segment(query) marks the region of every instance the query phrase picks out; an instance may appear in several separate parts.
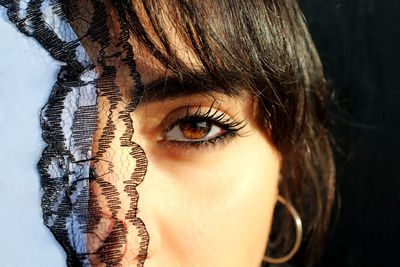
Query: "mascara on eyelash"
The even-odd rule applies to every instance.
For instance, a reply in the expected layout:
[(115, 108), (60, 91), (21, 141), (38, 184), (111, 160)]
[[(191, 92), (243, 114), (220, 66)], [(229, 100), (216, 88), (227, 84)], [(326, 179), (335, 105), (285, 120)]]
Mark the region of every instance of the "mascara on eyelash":
[[(227, 113), (223, 112), (219, 110), (220, 104), (213, 113), (211, 113), (215, 102), (214, 100), (208, 110), (203, 113), (201, 111), (202, 106), (200, 104), (195, 111), (191, 116), (189, 111), (192, 106), (187, 104), (185, 116), (179, 118), (173, 123), (167, 126), (167, 130), (171, 130), (173, 127), (181, 122), (186, 121), (194, 120), (201, 121), (201, 120), (213, 123), (227, 131), (233, 131), (237, 132), (244, 128), (247, 124), (244, 119), (239, 121), (235, 121), (234, 118), (229, 118), (231, 117), (226, 118)], [(216, 115), (219, 111), (222, 114)]]

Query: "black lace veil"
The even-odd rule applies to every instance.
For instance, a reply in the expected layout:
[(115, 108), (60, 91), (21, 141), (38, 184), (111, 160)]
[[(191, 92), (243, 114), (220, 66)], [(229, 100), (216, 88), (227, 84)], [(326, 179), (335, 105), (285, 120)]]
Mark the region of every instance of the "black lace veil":
[[(24, 34), (35, 39), (51, 56), (62, 64), (47, 103), (41, 111), (41, 120), (42, 136), (47, 145), (43, 151), (38, 167), (43, 195), (42, 199), (43, 221), (67, 253), (67, 266), (90, 266), (100, 264), (108, 266), (119, 266), (126, 251), (128, 229), (133, 229), (137, 236), (136, 253), (137, 266), (143, 266), (147, 255), (149, 236), (144, 223), (138, 213), (139, 196), (136, 188), (144, 179), (147, 167), (147, 158), (142, 148), (132, 140), (134, 131), (133, 122), (130, 115), (138, 105), (145, 89), (137, 70), (132, 47), (129, 41), (128, 26), (118, 0), (114, 4), (118, 16), (112, 17), (104, 2), (95, 0), (83, 1), (29, 0), (24, 1), (0, 0), (0, 4), (6, 8), (9, 20)], [(114, 152), (110, 148), (117, 143), (127, 152), (136, 164), (128, 177), (122, 177), (110, 160)], [(126, 195), (130, 200), (129, 209), (122, 212), (120, 194)], [(123, 182), (123, 193), (112, 183), (113, 178)]]

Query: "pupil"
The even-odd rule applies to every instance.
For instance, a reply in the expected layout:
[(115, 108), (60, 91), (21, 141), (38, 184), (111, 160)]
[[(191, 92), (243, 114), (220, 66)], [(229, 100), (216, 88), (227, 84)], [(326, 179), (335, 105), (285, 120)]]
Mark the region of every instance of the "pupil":
[(200, 139), (205, 137), (210, 131), (211, 127), (210, 123), (203, 121), (199, 122), (182, 122), (180, 125), (180, 129), (182, 132), (185, 138), (192, 139)]

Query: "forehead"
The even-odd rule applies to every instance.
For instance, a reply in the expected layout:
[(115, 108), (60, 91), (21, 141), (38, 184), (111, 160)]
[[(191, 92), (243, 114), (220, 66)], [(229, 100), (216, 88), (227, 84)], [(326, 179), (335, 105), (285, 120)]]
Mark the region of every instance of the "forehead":
[[(174, 17), (167, 17), (166, 13), (161, 13), (163, 24), (161, 30), (166, 39), (166, 43), (168, 44), (168, 48), (161, 42), (152, 25), (149, 18), (141, 8), (139, 11), (139, 19), (148, 38), (154, 45), (157, 50), (166, 55), (169, 56), (173, 55), (174, 60), (178, 61), (191, 71), (195, 72), (199, 72), (203, 70), (203, 65), (194, 50), (189, 44), (188, 40), (179, 32), (175, 25)], [(169, 68), (168, 68), (157, 59), (150, 50), (150, 47), (143, 44), (143, 40), (139, 40), (137, 36), (130, 34), (129, 42), (132, 46), (135, 62), (144, 84), (149, 84), (165, 76), (173, 77), (177, 74)]]
[[(133, 54), (134, 63), (142, 81), (146, 88), (145, 100), (155, 99), (162, 100), (166, 97), (184, 96), (189, 94), (202, 93), (210, 94), (214, 91), (228, 95), (241, 91), (247, 87), (239, 87), (235, 82), (242, 76), (239, 72), (235, 73), (227, 68), (221, 67), (218, 74), (229, 81), (221, 85), (214, 77), (216, 73), (210, 73), (208, 68), (207, 72), (199, 57), (200, 53), (193, 48), (193, 40), (189, 40), (187, 33), (183, 30), (182, 20), (176, 20), (166, 7), (162, 6), (165, 1), (161, 1), (160, 12), (154, 14), (156, 22), (152, 21), (142, 4), (142, 1), (132, 1), (132, 8), (131, 15), (136, 17), (136, 24), (131, 27), (128, 40)], [(105, 1), (110, 42), (109, 54), (115, 54), (122, 47), (118, 45), (122, 34), (121, 19), (110, 1)], [(115, 81), (127, 103), (135, 90), (134, 81), (129, 79), (130, 74), (129, 67), (119, 56), (111, 65), (116, 67), (117, 75)], [(96, 66), (101, 47), (96, 42), (90, 41), (90, 38), (85, 38), (83, 44), (89, 56)], [(155, 51), (167, 57), (166, 61), (161, 60), (155, 55)], [(79, 23), (71, 25), (78, 34), (80, 30)], [(160, 32), (165, 39), (161, 42)], [(217, 65), (224, 65), (219, 60)], [(224, 87), (228, 90), (219, 90)]]
[[(149, 16), (145, 11), (141, 1), (134, 1), (134, 11), (137, 16), (145, 35), (158, 51), (164, 54), (171, 61), (179, 61), (179, 64), (184, 67), (185, 71), (181, 72), (177, 71), (165, 66), (161, 61), (154, 56), (149, 45), (146, 45), (142, 35), (139, 37), (134, 34), (130, 34), (129, 38), (129, 42), (133, 50), (136, 66), (142, 81), (146, 86), (146, 91), (142, 101), (146, 102), (161, 101), (167, 98), (174, 98), (196, 94), (209, 95), (213, 93), (219, 93), (229, 96), (245, 96), (246, 92), (238, 87), (234, 82), (234, 77), (239, 77), (240, 74), (229, 71), (225, 71), (224, 75), (232, 78), (231, 90), (226, 90), (217, 84), (204, 69), (203, 65), (191, 42), (178, 24), (183, 22), (174, 19), (174, 16), (168, 13), (168, 9), (161, 6), (158, 23), (162, 24), (156, 33), (154, 25)], [(113, 12), (114, 30), (119, 31), (119, 25), (115, 16), (115, 12)], [(160, 31), (165, 38), (168, 48), (160, 38)]]

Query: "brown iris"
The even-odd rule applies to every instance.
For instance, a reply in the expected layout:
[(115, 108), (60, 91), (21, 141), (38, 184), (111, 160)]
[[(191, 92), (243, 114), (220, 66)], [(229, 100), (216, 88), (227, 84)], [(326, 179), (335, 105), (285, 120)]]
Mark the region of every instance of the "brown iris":
[(188, 139), (201, 139), (207, 136), (207, 135), (210, 131), (212, 125), (208, 122), (202, 121), (184, 121), (179, 124), (180, 128), (181, 131), (184, 137)]

